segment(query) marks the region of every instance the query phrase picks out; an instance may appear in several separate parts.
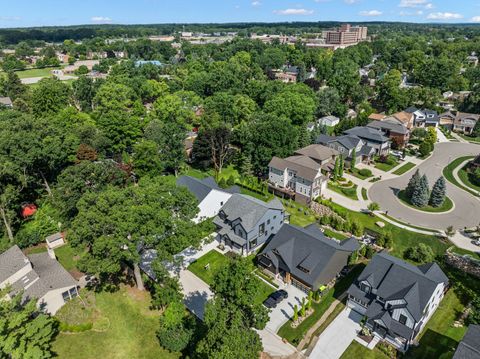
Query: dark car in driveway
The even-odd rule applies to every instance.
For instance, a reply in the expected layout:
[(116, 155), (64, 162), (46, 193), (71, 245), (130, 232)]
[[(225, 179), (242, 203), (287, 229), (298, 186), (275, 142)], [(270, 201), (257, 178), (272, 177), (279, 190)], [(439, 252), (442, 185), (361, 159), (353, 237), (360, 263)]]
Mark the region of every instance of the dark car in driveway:
[(264, 302), (263, 304), (268, 308), (274, 308), (284, 299), (288, 298), (288, 293), (284, 290), (278, 290), (270, 295)]

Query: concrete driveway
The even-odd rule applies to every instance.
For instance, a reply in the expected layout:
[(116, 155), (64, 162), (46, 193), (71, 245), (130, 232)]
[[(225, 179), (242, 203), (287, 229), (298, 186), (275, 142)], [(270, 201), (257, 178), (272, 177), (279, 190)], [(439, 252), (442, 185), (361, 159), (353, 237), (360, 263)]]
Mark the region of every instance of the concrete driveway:
[[(478, 225), (480, 217), (480, 200), (467, 192), (455, 186), (447, 181), (447, 194), (455, 204), (455, 208), (451, 212), (438, 214), (422, 212), (408, 207), (400, 203), (396, 195), (398, 192), (406, 187), (413, 173), (413, 170), (399, 177), (377, 182), (370, 189), (368, 193), (370, 199), (374, 202), (379, 203), (382, 210), (387, 211), (389, 215), (406, 223), (433, 229), (445, 230), (450, 224), (456, 229)], [(458, 157), (479, 155), (480, 149), (479, 145), (467, 143), (445, 142), (445, 143), (436, 143), (434, 152), (430, 158), (417, 166), (421, 174), (426, 174), (429, 181), (430, 188), (434, 183), (442, 174), (443, 168)]]
[(352, 342), (361, 328), (360, 323), (362, 315), (346, 307), (325, 330), (320, 336), (309, 357), (313, 359), (338, 359)]
[(302, 301), (302, 298), (307, 297), (307, 294), (293, 286), (290, 285), (279, 289), (286, 290), (288, 294), (288, 298), (279, 303), (276, 308), (273, 308), (270, 313), (270, 319), (265, 327), (272, 332), (277, 333), (280, 328), (293, 316), (293, 311), (294, 305), (297, 305), (298, 309), (300, 309)]

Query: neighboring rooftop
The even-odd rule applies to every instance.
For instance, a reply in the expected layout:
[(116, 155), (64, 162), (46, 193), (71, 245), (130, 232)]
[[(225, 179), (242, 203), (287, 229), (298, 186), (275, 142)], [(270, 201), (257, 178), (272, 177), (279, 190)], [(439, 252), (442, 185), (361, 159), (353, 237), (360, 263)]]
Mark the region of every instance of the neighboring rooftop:
[(339, 155), (339, 152), (334, 149), (318, 144), (314, 144), (307, 146), (294, 152), (297, 154), (307, 156), (315, 160), (322, 161), (328, 160), (334, 156)]
[(452, 359), (480, 359), (480, 325), (470, 325), (464, 337), (461, 342), (460, 342)]
[(4, 281), (24, 267), (29, 264), (29, 260), (23, 253), (17, 245), (15, 245), (10, 248), (4, 252), (0, 254), (0, 283), (4, 282)]
[(381, 121), (373, 121), (367, 124), (367, 127), (374, 128), (374, 129), (387, 130), (396, 133), (404, 135), (408, 133), (408, 129), (403, 125), (401, 124), (395, 119), (389, 120), (388, 118)]
[(186, 187), (197, 199), (200, 203), (212, 190), (224, 191), (230, 193), (240, 193), (239, 187), (235, 186), (225, 189), (220, 188), (217, 184), (213, 177), (208, 177), (203, 179), (199, 179), (194, 177), (188, 176), (182, 176), (177, 179), (177, 185)]
[(353, 128), (352, 128), (345, 131), (345, 134), (356, 136), (360, 138), (377, 142), (385, 142), (389, 141), (388, 137), (384, 136), (382, 132), (379, 130), (370, 127), (366, 127), (358, 126)]

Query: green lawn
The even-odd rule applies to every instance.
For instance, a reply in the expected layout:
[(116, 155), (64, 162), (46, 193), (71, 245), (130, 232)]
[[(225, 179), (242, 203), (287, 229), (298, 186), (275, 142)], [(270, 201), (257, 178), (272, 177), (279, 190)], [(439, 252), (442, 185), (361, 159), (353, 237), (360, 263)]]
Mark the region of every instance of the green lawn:
[(327, 237), (334, 238), (340, 240), (344, 240), (349, 238), (341, 233), (339, 233), (328, 228), (324, 228), (324, 233)]
[(361, 191), (362, 196), (363, 200), (367, 201), (368, 199), (368, 195), (367, 190), (366, 188), (362, 188)]
[(373, 176), (373, 174), (366, 176), (364, 176), (360, 174), (358, 169), (354, 168), (348, 172), (348, 173), (360, 179), (364, 180)]
[(47, 67), (49, 68), (34, 69), (30, 69), (19, 71), (16, 72), (16, 73), (20, 79), (26, 78), (39, 77), (48, 77), (52, 76), (51, 71), (54, 69), (59, 69), (59, 67)]
[[(203, 256), (199, 258), (188, 267), (188, 271), (189, 270), (209, 285), (212, 285), (215, 276), (223, 266), (227, 265), (230, 259), (222, 254), (214, 250), (212, 250)], [(255, 303), (262, 303), (269, 295), (276, 290), (259, 278), (255, 278), (259, 283), (259, 290), (255, 298)], [(209, 263), (209, 268), (205, 270), (205, 266)], [(252, 270), (254, 269), (252, 265)]]
[(422, 211), (432, 213), (439, 213), (448, 211), (452, 209), (453, 207), (453, 203), (449, 197), (446, 197), (444, 203), (439, 207), (433, 207), (429, 205), (428, 205), (424, 207), (419, 207), (415, 206), (410, 203), (410, 199), (406, 196), (406, 194), (404, 190), (403, 190), (398, 193), (398, 199), (399, 199), (401, 203), (409, 207)]
[(397, 175), (401, 175), (407, 172), (416, 166), (415, 164), (411, 162), (408, 162), (406, 163), (393, 172), (393, 174)]
[(342, 355), (340, 359), (389, 359), (389, 357), (385, 354), (379, 350), (375, 348), (376, 349), (371, 350), (363, 346), (356, 341), (352, 341), (352, 342), (345, 352)]
[(459, 170), (458, 175), (463, 185), (464, 185), (473, 189), (477, 191), (480, 191), (480, 186), (473, 183), (473, 182), (471, 179), (471, 174), (467, 172), (467, 168), (465, 165), (465, 167)]
[[(80, 359), (112, 358), (119, 359), (138, 359), (142, 358), (153, 359), (160, 358), (169, 359), (180, 358), (179, 354), (166, 351), (160, 347), (156, 334), (158, 328), (160, 312), (149, 310), (150, 298), (147, 292), (138, 293), (135, 289), (123, 288), (115, 293), (101, 292), (95, 294), (96, 308), (109, 325), (104, 326), (105, 331), (89, 331), (72, 334), (59, 334), (53, 344), (53, 349), (59, 358)], [(75, 302), (77, 306), (79, 302)]]
[(465, 307), (460, 300), (453, 288), (447, 293), (434, 314), (427, 324), (420, 336), (420, 343), (419, 347), (410, 349), (405, 357), (413, 359), (434, 358), (444, 359), (451, 358), (459, 342), (463, 337), (466, 331), (466, 327), (454, 327), (453, 324), (464, 311)]
[(399, 164), (398, 160), (393, 156), (389, 155), (388, 158), (388, 162), (390, 163), (384, 163), (380, 162), (378, 158), (375, 159), (376, 162), (375, 167), (376, 168), (381, 170), (385, 172), (388, 172)]
[(359, 187), (355, 184), (354, 184), (350, 187), (343, 187), (339, 185), (332, 182), (328, 182), (328, 188), (331, 190), (336, 192), (344, 196), (353, 200), (358, 200), (357, 191), (357, 187)]
[(476, 143), (480, 143), (480, 137), (475, 137), (467, 136), (463, 134), (459, 133), (456, 134), (458, 135), (464, 139), (470, 142)]
[(277, 334), (281, 337), (284, 338), (294, 345), (297, 345), (301, 340), (305, 334), (322, 316), (334, 301), (337, 298), (344, 292), (346, 291), (353, 281), (360, 273), (364, 269), (365, 265), (361, 264), (355, 267), (347, 276), (339, 280), (336, 285), (327, 292), (321, 299), (319, 303), (313, 302), (312, 307), (315, 311), (309, 316), (296, 328), (292, 328), (290, 320), (281, 327)]
[(290, 224), (298, 226), (303, 227), (316, 222), (316, 218), (310, 210), (310, 209), (303, 205), (294, 201), (286, 201), (284, 204), (285, 209), (288, 214), (290, 214)]
[(71, 246), (68, 243), (63, 246), (56, 249), (55, 248), (55, 253), (58, 260), (62, 265), (63, 267), (69, 271), (72, 270), (78, 270), (76, 266), (78, 259), (76, 256), (76, 254)]
[(455, 179), (453, 175), (453, 171), (464, 162), (469, 159), (473, 159), (473, 156), (463, 156), (465, 157), (460, 157), (454, 160), (448, 165), (443, 169), (443, 176), (450, 182), (460, 188), (465, 190), (470, 193), (476, 196), (478, 196), (478, 194), (473, 191), (468, 187), (460, 183)]
[(471, 252), (467, 250), (457, 247), (454, 246), (451, 251), (460, 255), (469, 255), (475, 259), (480, 260), (480, 246), (478, 252)]
[(362, 224), (365, 229), (376, 232), (383, 232), (381, 231), (391, 232), (393, 236), (393, 247), (390, 251), (391, 254), (400, 258), (403, 258), (405, 250), (409, 247), (423, 243), (429, 246), (434, 251), (435, 255), (443, 255), (449, 246), (448, 244), (441, 241), (436, 237), (432, 235), (426, 235), (413, 232), (400, 228), (385, 221), (385, 227), (381, 230), (375, 223), (378, 221), (382, 221), (378, 216), (371, 216), (368, 214), (349, 210), (335, 203), (331, 203), (331, 206), (337, 210), (347, 213), (351, 220), (355, 220)]

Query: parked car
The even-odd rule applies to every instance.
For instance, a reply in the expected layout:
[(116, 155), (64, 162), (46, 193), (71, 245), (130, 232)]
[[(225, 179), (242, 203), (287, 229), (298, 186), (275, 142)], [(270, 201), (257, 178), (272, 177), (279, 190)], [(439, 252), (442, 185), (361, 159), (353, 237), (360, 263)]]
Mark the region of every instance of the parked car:
[(270, 295), (264, 302), (263, 304), (268, 308), (274, 308), (284, 299), (288, 298), (288, 293), (284, 290), (278, 290)]
[(480, 246), (480, 239), (476, 239), (478, 240), (472, 241), (472, 242), (474, 245), (479, 246)]

